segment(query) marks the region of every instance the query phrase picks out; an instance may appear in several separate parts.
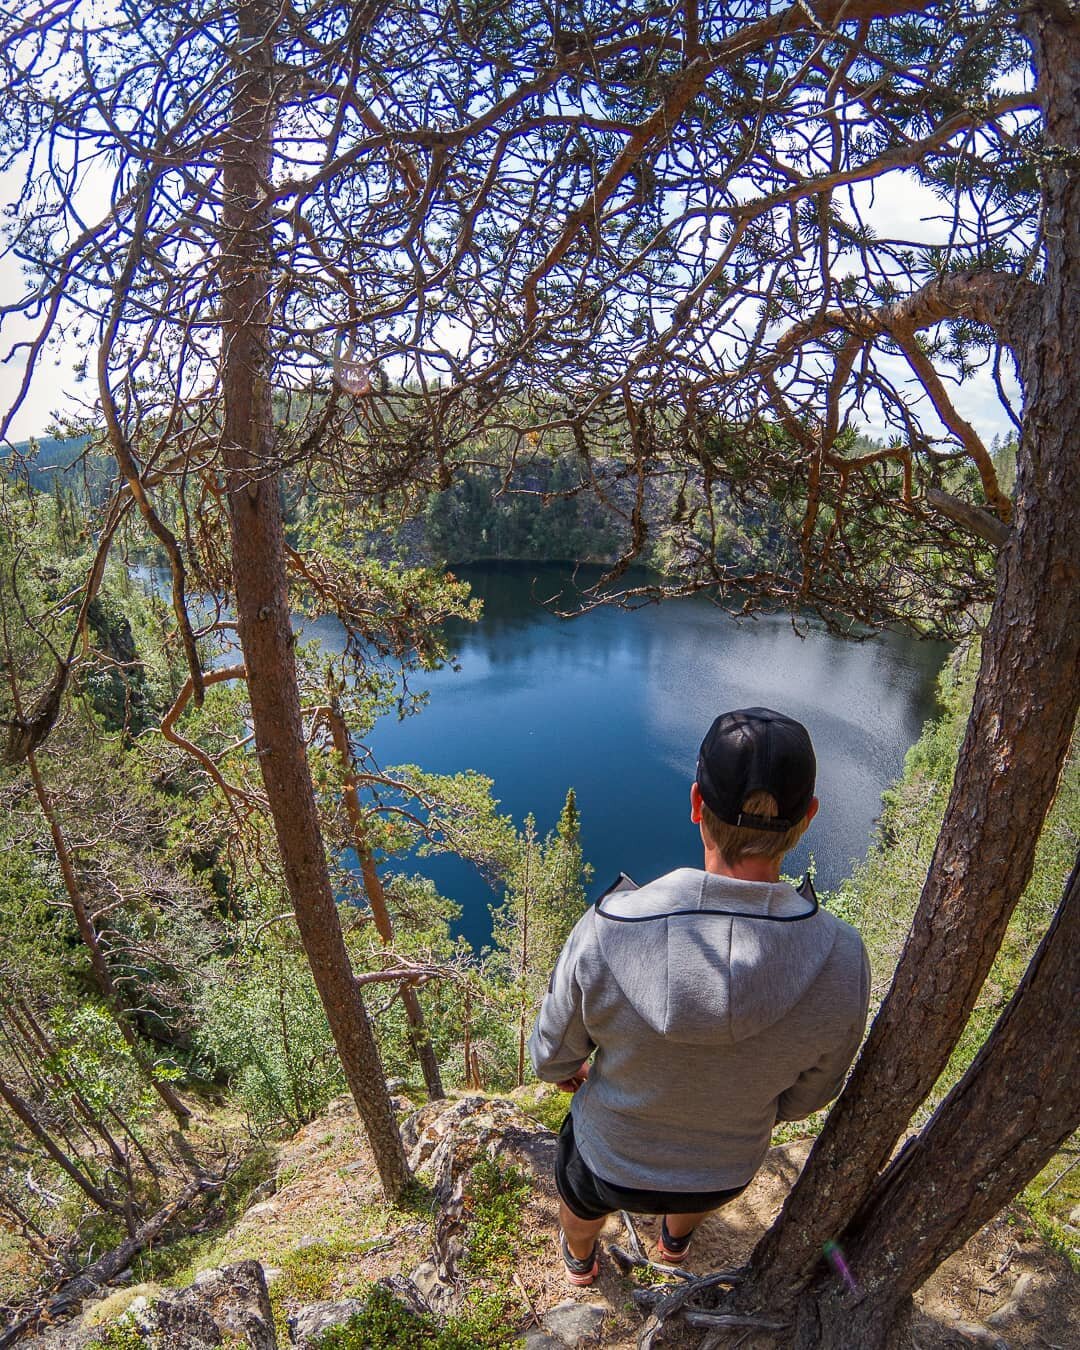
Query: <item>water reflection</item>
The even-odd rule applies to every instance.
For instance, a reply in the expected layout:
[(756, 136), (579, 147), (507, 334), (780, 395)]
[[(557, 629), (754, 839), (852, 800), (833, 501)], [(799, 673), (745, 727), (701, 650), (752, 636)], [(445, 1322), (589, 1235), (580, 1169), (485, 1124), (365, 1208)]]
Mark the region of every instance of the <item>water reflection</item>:
[[(412, 686), (431, 692), (426, 710), (399, 723), (386, 717), (375, 727), (372, 744), (383, 765), (412, 762), (439, 773), (474, 768), (492, 777), (503, 809), (520, 821), (531, 810), (542, 833), (555, 825), (568, 786), (575, 786), (582, 814), (584, 849), (600, 887), (622, 869), (641, 882), (679, 865), (700, 865), (698, 833), (688, 820), (688, 791), (700, 739), (713, 716), (724, 709), (761, 703), (785, 711), (808, 725), (818, 754), (820, 813), (789, 865), (803, 870), (813, 854), (820, 888), (833, 888), (866, 852), (884, 788), (899, 774), (906, 751), (933, 710), (933, 685), (947, 647), (890, 634), (853, 644), (814, 629), (800, 636), (781, 615), (737, 621), (699, 596), (630, 611), (602, 608), (566, 620), (541, 603), (585, 585), (600, 573), (547, 566), (496, 565), (457, 569), (484, 601), (484, 617), (478, 625), (455, 624), (450, 632), (462, 667), (414, 677)], [(461, 931), (478, 946), (488, 939), (490, 893), (470, 865), (448, 858), (414, 863), (464, 908)], [(344, 633), (335, 619), (303, 620), (303, 637), (341, 651)], [(167, 581), (147, 571), (145, 581), (159, 589)]]
[[(699, 597), (637, 610), (599, 609), (565, 621), (536, 603), (566, 585), (570, 574), (555, 567), (460, 569), (485, 601), (485, 618), (456, 636), (461, 672), (445, 670), (425, 678), (431, 701), (420, 717), (378, 725), (372, 741), (382, 763), (417, 762), (439, 773), (474, 768), (493, 777), (501, 804), (519, 820), (531, 809), (542, 831), (554, 825), (568, 785), (576, 788), (583, 817), (583, 843), (600, 883), (622, 869), (642, 881), (670, 868), (700, 862), (695, 828), (689, 824), (687, 795), (699, 740), (716, 711), (759, 703), (780, 708), (807, 723), (818, 749), (821, 813), (791, 863), (801, 869), (813, 853), (822, 887), (835, 886), (867, 848), (883, 790), (900, 772), (904, 755), (932, 710), (933, 684), (946, 648), (891, 635), (854, 645), (817, 630), (800, 637), (782, 616), (738, 622)], [(423, 865), (443, 888), (468, 906), (462, 929), (474, 940), (486, 937), (487, 916), (474, 879), (460, 867), (438, 860)]]

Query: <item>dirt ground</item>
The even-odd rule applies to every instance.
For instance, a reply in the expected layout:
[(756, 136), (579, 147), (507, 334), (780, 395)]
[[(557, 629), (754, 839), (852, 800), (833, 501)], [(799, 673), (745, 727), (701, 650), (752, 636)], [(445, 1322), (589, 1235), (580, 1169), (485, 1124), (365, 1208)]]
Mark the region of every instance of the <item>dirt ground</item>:
[[(338, 1259), (320, 1296), (332, 1296), (355, 1282), (412, 1270), (425, 1255), (425, 1226), (412, 1215), (382, 1216), (373, 1167), (353, 1112), (345, 1103), (282, 1147), (278, 1160), (278, 1188), (270, 1202), (247, 1212), (232, 1235), (234, 1250), (272, 1252), (330, 1237)], [(1000, 1215), (942, 1267), (919, 1294), (915, 1341), (919, 1350), (975, 1345), (1011, 1350), (1080, 1350), (1080, 1278), (1062, 1257), (1041, 1243), (1020, 1210)], [(635, 1346), (642, 1322), (631, 1293), (653, 1277), (622, 1273), (607, 1248), (627, 1245), (622, 1221), (613, 1215), (602, 1234), (601, 1274), (590, 1289), (568, 1288), (556, 1252), (555, 1197), (548, 1162), (553, 1155), (553, 1137), (521, 1115), (522, 1130), (510, 1129), (498, 1151), (529, 1169), (536, 1181), (514, 1242), (514, 1286), (521, 1295), (521, 1330), (537, 1325), (545, 1312), (568, 1299), (603, 1305), (608, 1313), (596, 1344), (614, 1350)], [(685, 1268), (696, 1274), (739, 1267), (777, 1214), (810, 1149), (809, 1138), (772, 1149), (754, 1182), (743, 1194), (699, 1227)], [(674, 1347), (698, 1346), (702, 1332), (671, 1328), (659, 1343)], [(649, 1255), (654, 1255), (660, 1220), (641, 1217), (635, 1222)], [(742, 1350), (780, 1350), (784, 1336), (772, 1342), (742, 1340)], [(504, 1112), (496, 1110), (492, 1137), (504, 1139)], [(356, 1250), (348, 1251), (350, 1234), (356, 1234)]]
[[(1019, 1209), (1008, 1210), (985, 1227), (962, 1249), (943, 1264), (916, 1298), (918, 1311), (913, 1339), (918, 1350), (976, 1345), (1003, 1350), (1080, 1350), (1080, 1277), (1061, 1255), (1044, 1245)], [(740, 1266), (775, 1218), (810, 1149), (812, 1140), (802, 1140), (772, 1149), (754, 1182), (739, 1198), (704, 1222), (697, 1232), (685, 1269), (699, 1275)], [(620, 1284), (626, 1283), (609, 1257), (600, 1285), (609, 1299), (618, 1304)], [(641, 1216), (634, 1222), (652, 1257), (659, 1234), (659, 1220)], [(773, 1339), (747, 1338), (741, 1341), (742, 1350), (783, 1349), (783, 1335)], [(623, 1225), (613, 1217), (604, 1232), (604, 1241), (625, 1245)], [(698, 1345), (700, 1332), (691, 1337), (673, 1335), (661, 1342), (666, 1345)], [(601, 1343), (613, 1346), (635, 1343), (618, 1338)], [(732, 1333), (731, 1344), (739, 1342), (739, 1334)]]
[[(268, 1267), (272, 1292), (283, 1315), (302, 1302), (350, 1294), (358, 1282), (411, 1273), (430, 1251), (430, 1222), (420, 1213), (385, 1211), (370, 1154), (352, 1106), (343, 1100), (278, 1149), (275, 1191), (251, 1206), (213, 1253), (214, 1265), (254, 1255)], [(914, 1341), (919, 1350), (978, 1345), (998, 1350), (1080, 1350), (1080, 1278), (1063, 1258), (1045, 1246), (1020, 1210), (1009, 1210), (985, 1228), (941, 1268), (919, 1296)], [(520, 1293), (520, 1328), (536, 1327), (546, 1311), (570, 1299), (602, 1306), (607, 1314), (595, 1345), (621, 1350), (634, 1348), (643, 1320), (631, 1297), (635, 1288), (655, 1282), (653, 1275), (623, 1274), (607, 1248), (627, 1242), (622, 1222), (614, 1215), (604, 1230), (600, 1276), (593, 1287), (577, 1291), (566, 1284), (556, 1250), (556, 1197), (551, 1176), (554, 1136), (507, 1104), (491, 1102), (480, 1113), (492, 1117), (480, 1137), (496, 1141), (498, 1154), (527, 1168), (535, 1180), (514, 1241), (513, 1287)], [(696, 1274), (739, 1267), (774, 1219), (809, 1150), (809, 1139), (774, 1147), (749, 1190), (699, 1228), (685, 1268)], [(700, 1344), (701, 1332), (671, 1328), (659, 1343), (680, 1350)], [(635, 1223), (649, 1255), (654, 1256), (660, 1220), (640, 1216)], [(783, 1334), (771, 1341), (742, 1339), (742, 1350), (782, 1350)], [(520, 1127), (507, 1128), (509, 1110)]]

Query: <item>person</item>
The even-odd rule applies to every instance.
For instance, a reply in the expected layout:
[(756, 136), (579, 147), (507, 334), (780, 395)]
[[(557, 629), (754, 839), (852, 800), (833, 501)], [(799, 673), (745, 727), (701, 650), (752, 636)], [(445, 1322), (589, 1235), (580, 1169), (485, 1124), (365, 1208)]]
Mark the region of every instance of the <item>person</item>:
[(530, 1054), (537, 1076), (575, 1093), (559, 1137), (555, 1179), (560, 1198), (560, 1248), (570, 1283), (588, 1286), (598, 1273), (600, 1231), (608, 1214), (621, 1210), (662, 1216), (658, 1249), (662, 1261), (684, 1261), (697, 1224), (747, 1187), (765, 1157), (776, 1121), (803, 1119), (835, 1097), (863, 1037), (869, 997), (869, 962), (857, 931), (820, 907), (808, 880), (798, 889), (779, 879), (783, 856), (797, 843), (817, 812), (815, 755), (808, 732), (799, 722), (769, 709), (750, 707), (717, 716), (701, 744), (689, 805), (704, 848), (704, 870), (682, 867), (638, 889), (624, 878), (583, 915), (564, 944), (530, 1038)]

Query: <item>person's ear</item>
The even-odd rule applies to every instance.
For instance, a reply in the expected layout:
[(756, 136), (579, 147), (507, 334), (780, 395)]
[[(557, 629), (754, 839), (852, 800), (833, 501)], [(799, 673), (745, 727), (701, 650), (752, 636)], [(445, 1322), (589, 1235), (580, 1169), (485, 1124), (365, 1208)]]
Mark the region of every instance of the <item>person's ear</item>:
[(819, 811), (819, 799), (815, 796), (812, 797), (805, 816), (807, 827)]
[(701, 823), (701, 813), (703, 801), (702, 795), (699, 787), (696, 781), (691, 784), (690, 793), (690, 804), (691, 808), (690, 817), (692, 823), (697, 824)]

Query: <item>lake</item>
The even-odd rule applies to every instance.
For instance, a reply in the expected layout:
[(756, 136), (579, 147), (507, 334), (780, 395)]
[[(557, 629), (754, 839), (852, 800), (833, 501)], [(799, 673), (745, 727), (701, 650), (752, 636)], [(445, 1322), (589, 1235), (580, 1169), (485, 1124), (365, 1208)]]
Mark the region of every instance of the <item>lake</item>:
[[(789, 872), (802, 872), (813, 857), (819, 890), (836, 887), (868, 849), (883, 790), (900, 774), (905, 753), (934, 709), (934, 684), (948, 647), (890, 634), (851, 644), (815, 628), (802, 637), (782, 615), (738, 621), (699, 596), (628, 611), (607, 607), (562, 620), (540, 602), (572, 584), (567, 568), (506, 564), (455, 568), (484, 602), (484, 618), (476, 625), (454, 624), (451, 634), (460, 667), (417, 676), (414, 685), (430, 692), (424, 712), (397, 722), (384, 717), (370, 739), (382, 767), (409, 762), (443, 774), (473, 768), (493, 778), (495, 795), (518, 825), (531, 810), (542, 835), (555, 825), (569, 785), (577, 791), (585, 858), (595, 868), (593, 895), (623, 870), (640, 883), (679, 866), (701, 866), (698, 829), (689, 823), (689, 793), (699, 742), (717, 712), (760, 704), (791, 714), (808, 726), (817, 754), (820, 813), (788, 863)], [(476, 946), (489, 939), (491, 893), (472, 866), (454, 858), (416, 860), (412, 869), (430, 877), (464, 909), (459, 929)], [(305, 635), (340, 645), (333, 621), (305, 624)]]

